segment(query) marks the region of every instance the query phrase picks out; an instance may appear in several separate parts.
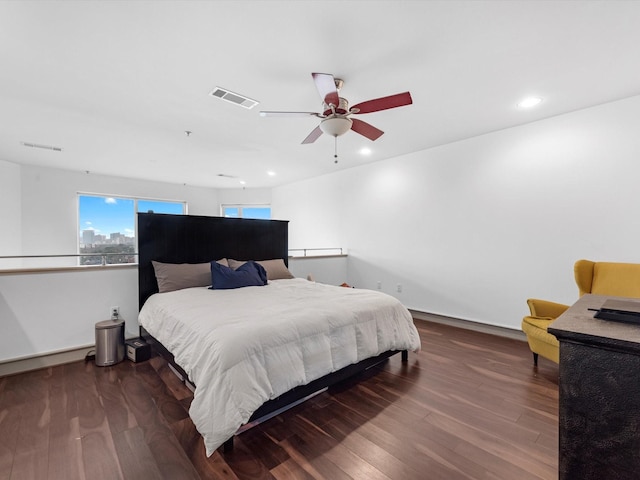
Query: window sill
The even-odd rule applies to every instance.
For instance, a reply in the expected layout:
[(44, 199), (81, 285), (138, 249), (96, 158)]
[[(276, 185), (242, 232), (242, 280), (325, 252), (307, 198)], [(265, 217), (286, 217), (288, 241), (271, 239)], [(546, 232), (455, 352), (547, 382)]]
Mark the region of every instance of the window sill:
[(117, 269), (138, 268), (138, 263), (131, 263), (129, 264), (92, 265), (80, 266), (52, 267), (28, 268), (0, 269), (0, 275), (7, 274), (22, 274), (45, 273), (79, 271), (90, 271), (110, 269)]

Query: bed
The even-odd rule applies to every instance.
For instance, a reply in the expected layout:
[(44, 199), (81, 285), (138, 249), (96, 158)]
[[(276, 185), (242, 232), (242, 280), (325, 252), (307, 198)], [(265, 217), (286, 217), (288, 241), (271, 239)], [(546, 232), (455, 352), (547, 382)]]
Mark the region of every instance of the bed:
[[(409, 312), (393, 297), (373, 291), (325, 285), (292, 277), (288, 271), (288, 222), (154, 214), (138, 214), (140, 322), (142, 334), (195, 389), (190, 415), (204, 439), (207, 456), (219, 447), (232, 448), (234, 435), (240, 428), (382, 361), (401, 351), (405, 360), (408, 350), (419, 351), (420, 340)], [(206, 284), (167, 287), (167, 276), (160, 275), (164, 269), (188, 268), (192, 270), (199, 264), (214, 271), (214, 285), (221, 287), (220, 272), (234, 276), (243, 271), (256, 271), (268, 281), (238, 288), (209, 288)], [(227, 265), (235, 259), (250, 261), (245, 264), (237, 263), (234, 270)], [(209, 264), (219, 260), (223, 266)]]

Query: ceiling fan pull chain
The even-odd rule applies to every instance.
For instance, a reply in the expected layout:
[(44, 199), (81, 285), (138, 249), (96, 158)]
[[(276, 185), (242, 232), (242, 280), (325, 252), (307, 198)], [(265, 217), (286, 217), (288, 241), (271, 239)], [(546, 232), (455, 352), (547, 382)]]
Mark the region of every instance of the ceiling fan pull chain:
[(338, 163), (337, 145), (337, 140), (338, 136), (336, 134), (334, 137), (335, 144), (334, 155), (334, 163)]

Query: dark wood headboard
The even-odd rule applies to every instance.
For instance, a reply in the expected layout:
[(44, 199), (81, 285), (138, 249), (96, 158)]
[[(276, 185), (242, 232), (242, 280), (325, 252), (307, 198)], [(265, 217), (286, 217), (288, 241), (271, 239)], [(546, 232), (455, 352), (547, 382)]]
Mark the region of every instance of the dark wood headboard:
[(264, 260), (282, 258), (288, 266), (288, 221), (264, 220), (144, 213), (138, 213), (138, 260), (139, 308), (141, 308), (148, 297), (159, 291), (151, 260), (167, 263), (197, 263), (208, 262), (222, 258), (232, 258), (238, 260)]

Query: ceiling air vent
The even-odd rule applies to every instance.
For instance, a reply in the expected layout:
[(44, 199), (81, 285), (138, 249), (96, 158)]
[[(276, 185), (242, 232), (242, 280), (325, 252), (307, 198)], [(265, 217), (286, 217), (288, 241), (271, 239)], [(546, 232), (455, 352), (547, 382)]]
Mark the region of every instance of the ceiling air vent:
[(213, 91), (211, 91), (209, 95), (216, 97), (229, 102), (243, 107), (247, 109), (250, 109), (257, 105), (259, 102), (249, 98), (241, 95), (219, 87), (215, 87)]
[(55, 151), (62, 152), (63, 149), (61, 147), (51, 146), (49, 145), (37, 144), (29, 142), (21, 142), (23, 146), (33, 148), (37, 148), (50, 150)]

